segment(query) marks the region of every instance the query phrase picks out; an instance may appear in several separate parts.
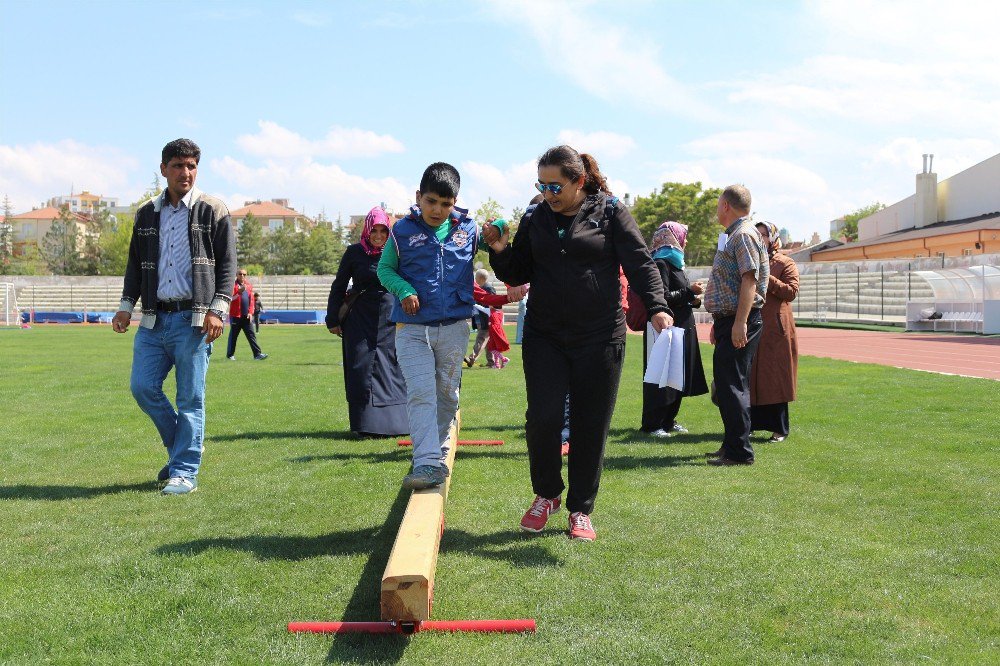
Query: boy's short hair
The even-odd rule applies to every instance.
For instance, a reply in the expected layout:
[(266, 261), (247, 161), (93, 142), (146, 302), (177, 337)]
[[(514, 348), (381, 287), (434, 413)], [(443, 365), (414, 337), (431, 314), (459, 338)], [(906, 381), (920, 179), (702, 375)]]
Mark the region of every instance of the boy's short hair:
[(460, 187), (460, 176), (456, 168), (449, 164), (442, 162), (438, 162), (426, 167), (420, 182), (419, 189), (422, 194), (432, 193), (442, 197), (457, 199)]
[(200, 148), (192, 140), (181, 138), (167, 143), (162, 150), (161, 157), (161, 163), (166, 165), (173, 159), (177, 157), (193, 157), (198, 164), (201, 156)]
[(475, 279), (477, 280), (482, 279), (488, 281), (489, 279), (489, 272), (485, 269), (479, 269), (475, 271)]

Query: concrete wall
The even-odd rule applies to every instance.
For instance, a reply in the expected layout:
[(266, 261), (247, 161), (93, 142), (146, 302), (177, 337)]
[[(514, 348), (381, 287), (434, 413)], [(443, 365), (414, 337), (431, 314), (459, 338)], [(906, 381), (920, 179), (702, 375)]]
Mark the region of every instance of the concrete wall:
[[(1000, 210), (1000, 153), (937, 184), (937, 222), (964, 219)], [(903, 229), (909, 229), (917, 226), (916, 213), (916, 195), (912, 195), (886, 208), (859, 221), (859, 240), (863, 241)]]

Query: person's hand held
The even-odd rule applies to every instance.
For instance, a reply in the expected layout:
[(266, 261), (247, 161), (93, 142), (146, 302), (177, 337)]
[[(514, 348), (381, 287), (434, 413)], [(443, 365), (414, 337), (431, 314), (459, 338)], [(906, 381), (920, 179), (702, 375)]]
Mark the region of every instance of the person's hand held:
[(342, 336), (342, 334), (341, 327), (337, 326), (333, 326), (328, 329), (331, 334), (336, 334), (334, 335)]
[(488, 245), (491, 245), (500, 239), (500, 231), (496, 226), (490, 223), (488, 223), (483, 225), (482, 233), (484, 242)]
[(746, 322), (740, 323), (738, 322), (733, 324), (732, 333), (732, 342), (734, 347), (738, 349), (745, 347), (747, 344), (747, 327)]
[(212, 342), (221, 336), (224, 326), (221, 318), (213, 312), (210, 312), (205, 315), (204, 323), (201, 332), (206, 336), (205, 340), (207, 344)]
[(130, 325), (131, 318), (131, 314), (125, 311), (118, 311), (114, 316), (112, 320), (112, 327), (114, 332), (119, 333), (125, 333)]
[(716, 343), (716, 338), (715, 334), (714, 323), (710, 326), (709, 337), (710, 344), (715, 345)]
[(691, 285), (691, 289), (694, 294), (699, 295), (704, 292), (704, 283), (701, 281), (696, 281)]
[[(505, 228), (497, 241), (493, 242), (487, 242), (493, 251), (498, 253), (503, 251), (508, 245), (510, 233), (509, 228)], [(497, 228), (493, 225), (487, 225), (495, 229)]]
[(404, 312), (408, 315), (414, 315), (420, 310), (419, 298), (415, 295), (410, 295), (403, 299), (401, 303)]
[(673, 318), (668, 314), (664, 312), (660, 312), (655, 314), (651, 317), (650, 321), (655, 331), (659, 332), (673, 325)]

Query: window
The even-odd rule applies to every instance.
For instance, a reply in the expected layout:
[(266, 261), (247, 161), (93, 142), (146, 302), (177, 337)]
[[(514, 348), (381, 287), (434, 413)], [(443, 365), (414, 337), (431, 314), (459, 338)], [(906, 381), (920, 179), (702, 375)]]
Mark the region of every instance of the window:
[(963, 256), (971, 256), (973, 253), (974, 252), (970, 249), (963, 249), (962, 254), (963, 252)]
[(36, 238), (37, 229), (35, 222), (21, 222), (20, 229), (16, 240), (32, 240)]
[(283, 227), (284, 220), (277, 218), (273, 218), (268, 220), (268, 226), (269, 230), (273, 232)]

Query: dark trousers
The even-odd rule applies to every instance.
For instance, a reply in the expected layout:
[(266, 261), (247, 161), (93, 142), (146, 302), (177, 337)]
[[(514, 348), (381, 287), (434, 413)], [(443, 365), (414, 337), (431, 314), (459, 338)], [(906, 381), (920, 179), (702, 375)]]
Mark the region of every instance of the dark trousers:
[(570, 512), (582, 512), (589, 515), (593, 509), (603, 467), (604, 448), (617, 395), (624, 356), (624, 342), (604, 343), (567, 350), (557, 343), (535, 335), (526, 334), (523, 339), (523, 363), (527, 396), (526, 433), (532, 487), (535, 494), (548, 498), (559, 497), (566, 487), (562, 479), (561, 438), (567, 394), (569, 398), (569, 418), (572, 446), (568, 459), (568, 490), (566, 505)]
[(725, 456), (732, 460), (745, 461), (754, 459), (754, 454), (750, 441), (751, 428), (749, 379), (752, 362), (761, 337), (762, 323), (760, 309), (752, 309), (747, 324), (747, 344), (739, 350), (732, 345), (732, 330), (735, 318), (731, 316), (714, 320), (715, 346), (713, 358), (713, 373), (719, 408), (724, 427), (722, 447)]
[(790, 428), (788, 406), (787, 402), (754, 406), (751, 407), (751, 428), (755, 431), (768, 430), (775, 434), (788, 436)]
[[(681, 406), (682, 397), (679, 392), (669, 389), (661, 389), (656, 385), (643, 382), (643, 400), (641, 422), (641, 430), (648, 433), (661, 429), (670, 431), (676, 423), (676, 417)], [(666, 395), (667, 390), (676, 397), (668, 404)]]
[(234, 356), (238, 337), (241, 330), (245, 333), (248, 342), (255, 357), (261, 354), (261, 349), (257, 341), (252, 320), (248, 317), (244, 318), (235, 318), (231, 319), (230, 331), (228, 339), (227, 352), (227, 357)]

